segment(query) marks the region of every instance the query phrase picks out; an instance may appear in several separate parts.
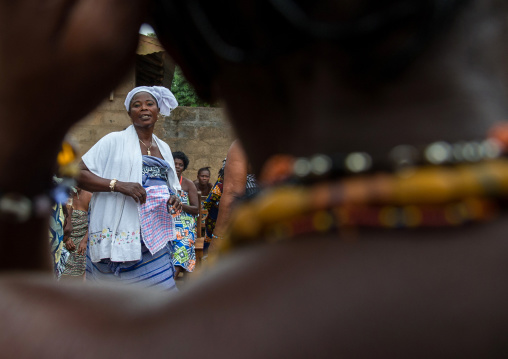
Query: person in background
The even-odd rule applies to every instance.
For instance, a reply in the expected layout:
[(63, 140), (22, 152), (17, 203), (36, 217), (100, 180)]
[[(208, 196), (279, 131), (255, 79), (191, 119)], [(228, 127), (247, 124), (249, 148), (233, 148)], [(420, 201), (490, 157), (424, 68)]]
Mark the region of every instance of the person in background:
[(194, 271), (196, 261), (195, 249), (194, 245), (196, 236), (196, 219), (195, 217), (198, 213), (198, 198), (197, 191), (193, 183), (190, 179), (183, 177), (183, 173), (187, 168), (189, 164), (189, 159), (182, 151), (177, 151), (172, 153), (174, 160), (175, 166), (181, 189), (179, 193), (179, 199), (182, 204), (182, 210), (180, 214), (175, 216), (176, 239), (171, 242), (173, 254), (173, 264), (175, 267), (175, 279), (181, 273)]
[[(212, 184), (209, 182), (211, 173), (210, 171), (210, 167), (204, 167), (199, 169), (197, 175), (197, 179), (193, 182), (198, 192), (198, 199), (201, 203), (201, 208), (204, 208), (204, 205), (209, 193), (212, 188)], [(204, 224), (206, 227), (206, 220), (207, 214), (205, 210), (204, 214), (202, 211), (201, 217), (196, 216), (197, 226)], [(204, 237), (207, 235), (203, 232), (200, 236)]]
[(54, 270), (54, 274), (58, 281), (61, 277), (66, 268), (66, 264), (69, 258), (69, 253), (65, 245), (70, 239), (70, 235), (72, 231), (72, 225), (69, 213), (65, 205), (59, 203), (55, 203), (52, 209), (49, 226), (49, 235), (50, 251)]
[(68, 206), (67, 207), (70, 214), (72, 225), (72, 231), (68, 239), (65, 243), (65, 247), (69, 252), (69, 257), (65, 266), (61, 279), (76, 278), (84, 279), (84, 277), (86, 266), (86, 251), (88, 239), (88, 215), (89, 203), (93, 194), (78, 187), (73, 187)]
[(211, 173), (210, 172), (210, 167), (203, 167), (198, 170), (197, 175), (197, 179), (193, 182), (198, 192), (200, 192), (202, 197), (207, 197), (213, 185), (209, 182)]
[(215, 228), (218, 215), (220, 202), (223, 192), (224, 170), (226, 162), (224, 158), (221, 169), (219, 170), (217, 179), (211, 189), (207, 197), (203, 202), (203, 208), (207, 211), (205, 219), (204, 217), (205, 231), (205, 235), (203, 252), (205, 260), (211, 242), (213, 238), (213, 233)]
[[(65, 245), (66, 242), (70, 240), (70, 236), (73, 228), (72, 227), (71, 214), (67, 207), (57, 200), (52, 206), (49, 224), (49, 236), (50, 250), (54, 274), (57, 280), (61, 279), (62, 274), (66, 268), (66, 264), (69, 258), (69, 253)], [(58, 186), (62, 181), (62, 179), (55, 176), (53, 178), (53, 185)]]

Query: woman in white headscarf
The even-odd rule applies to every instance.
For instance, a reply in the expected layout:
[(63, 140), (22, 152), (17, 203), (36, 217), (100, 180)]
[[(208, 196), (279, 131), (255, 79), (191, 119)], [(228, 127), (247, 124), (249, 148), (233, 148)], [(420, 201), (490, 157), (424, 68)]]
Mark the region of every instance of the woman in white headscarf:
[(146, 287), (157, 287), (163, 290), (171, 290), (176, 289), (169, 242), (175, 238), (175, 231), (172, 213), (179, 212), (181, 205), (175, 195), (180, 188), (171, 151), (168, 145), (153, 134), (154, 126), (160, 114), (166, 116), (179, 105), (172, 93), (166, 88), (157, 86), (151, 87), (135, 87), (126, 97), (125, 106), (133, 124), (123, 131), (110, 133), (97, 142), (82, 158), (80, 180), (80, 186), (93, 193), (90, 208), (89, 243), (87, 253), (86, 279), (94, 281), (119, 281), (129, 284), (140, 284)]

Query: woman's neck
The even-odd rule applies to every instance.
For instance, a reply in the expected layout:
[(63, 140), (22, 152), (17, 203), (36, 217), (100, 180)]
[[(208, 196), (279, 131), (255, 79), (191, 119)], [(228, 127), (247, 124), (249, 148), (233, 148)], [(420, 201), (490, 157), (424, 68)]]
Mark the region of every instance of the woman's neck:
[[(300, 123), (285, 132), (292, 141), (283, 146), (295, 155), (302, 155), (320, 152), (343, 152), (364, 151), (369, 152), (386, 151), (400, 144), (423, 145), (438, 141), (454, 142), (484, 138), (493, 124), (505, 120), (508, 113), (505, 102), (499, 100), (499, 93), (487, 84), (471, 80), (476, 88), (467, 89), (465, 83), (463, 88), (443, 94), (436, 91), (430, 86), (426, 88), (423, 84), (416, 84), (411, 95), (405, 95), (398, 90), (393, 92), (385, 88), (383, 93), (373, 98), (356, 101), (351, 98), (349, 103), (344, 103), (331, 114), (322, 110), (324, 106), (330, 108), (332, 104), (319, 105), (318, 110), (304, 118), (297, 119)], [(297, 128), (306, 128), (305, 132), (293, 130)], [(299, 118), (293, 112), (293, 117)]]
[[(398, 145), (423, 145), (438, 141), (454, 142), (484, 138), (494, 123), (505, 120), (508, 116), (508, 108), (505, 100), (506, 90), (501, 81), (492, 76), (475, 72), (445, 75), (444, 70), (433, 75), (423, 73), (418, 76), (407, 76), (402, 83), (385, 86), (377, 93), (366, 94), (334, 88), (329, 76), (316, 84), (315, 92), (310, 87), (294, 90), (289, 100), (291, 104), (282, 109), (264, 109), (256, 112), (255, 106), (249, 105), (235, 109), (230, 108), (231, 117), (243, 119), (235, 128), (244, 145), (255, 171), (258, 172), (265, 161), (274, 154), (280, 153), (298, 156), (310, 156), (317, 153), (346, 153), (358, 151), (373, 153), (386, 152)], [(258, 135), (261, 128), (266, 146), (259, 146)], [(442, 81), (441, 77), (447, 77), (447, 81)]]
[(151, 143), (153, 134), (153, 127), (135, 127), (135, 129), (139, 139), (148, 145)]
[[(316, 153), (385, 152), (400, 144), (423, 145), (437, 141), (453, 142), (483, 138), (494, 123), (508, 119), (507, 97), (508, 79), (506, 68), (508, 53), (499, 49), (499, 44), (506, 42), (506, 21), (503, 17), (493, 21), (491, 15), (483, 17), (471, 10), (451, 32), (445, 34), (399, 77), (380, 85), (377, 90), (359, 90), (359, 85), (344, 80), (345, 76), (337, 71), (339, 55), (329, 56), (330, 48), (316, 46), (316, 51), (294, 54), (269, 67), (245, 71), (241, 67), (222, 73), (217, 82), (218, 91), (223, 96), (236, 133), (241, 140), (255, 172), (259, 171), (263, 163), (274, 154), (280, 153), (298, 156), (309, 156)], [(264, 145), (258, 145), (262, 136)]]

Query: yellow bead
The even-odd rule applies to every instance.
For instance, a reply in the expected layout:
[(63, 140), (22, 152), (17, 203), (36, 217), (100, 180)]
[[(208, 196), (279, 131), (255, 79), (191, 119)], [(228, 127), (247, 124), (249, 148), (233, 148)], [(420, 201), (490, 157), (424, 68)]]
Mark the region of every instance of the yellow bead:
[(250, 205), (244, 205), (239, 208), (235, 210), (229, 230), (232, 237), (236, 238), (237, 237), (250, 238), (255, 237), (259, 234), (261, 227), (261, 222), (257, 219), (255, 214), (256, 212), (254, 207)]
[(310, 210), (309, 205), (309, 198), (308, 191), (289, 187), (290, 188), (284, 188), (267, 194), (262, 200), (257, 203), (257, 214), (260, 220), (268, 224), (283, 221), (296, 215)]
[(76, 153), (71, 145), (67, 142), (63, 142), (62, 144), (62, 148), (57, 157), (58, 164), (61, 166), (65, 166), (73, 162), (77, 158)]
[(440, 168), (433, 168), (429, 167), (424, 169), (420, 169), (416, 171), (411, 175), (407, 177), (398, 176), (393, 192), (395, 204), (408, 204), (439, 203), (448, 201), (455, 191), (456, 185), (453, 176), (447, 171)]

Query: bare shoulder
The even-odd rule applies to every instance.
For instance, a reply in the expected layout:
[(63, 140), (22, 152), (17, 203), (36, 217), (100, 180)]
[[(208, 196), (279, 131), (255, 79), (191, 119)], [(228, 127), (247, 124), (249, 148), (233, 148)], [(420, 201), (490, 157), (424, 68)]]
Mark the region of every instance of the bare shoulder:
[(186, 191), (187, 193), (192, 188), (196, 188), (195, 184), (191, 180), (187, 178), (182, 176), (182, 182), (181, 187), (182, 185), (182, 190)]
[(84, 190), (82, 190), (80, 196), (84, 197), (83, 198), (84, 203), (85, 202), (89, 202), (90, 201), (92, 197), (92, 193), (88, 191)]
[(79, 198), (76, 196), (74, 196), (73, 201), (73, 205), (74, 209), (85, 211), (89, 210), (88, 209), (89, 203), (92, 197), (92, 193), (84, 190), (79, 191)]

